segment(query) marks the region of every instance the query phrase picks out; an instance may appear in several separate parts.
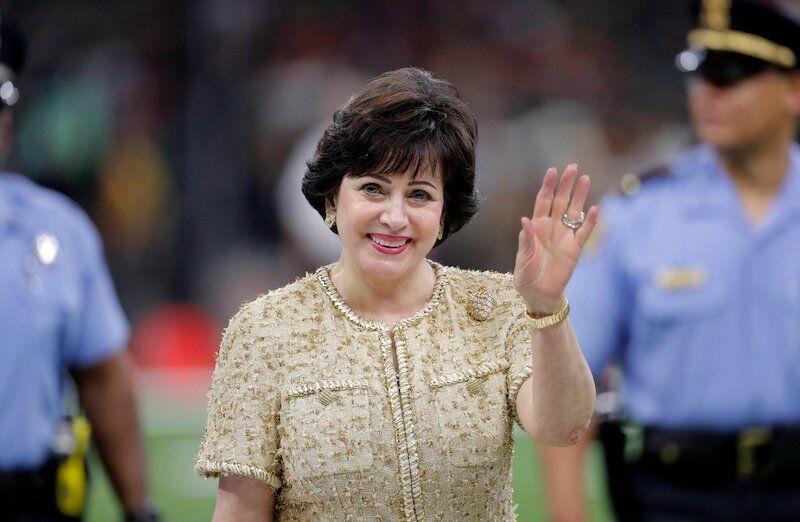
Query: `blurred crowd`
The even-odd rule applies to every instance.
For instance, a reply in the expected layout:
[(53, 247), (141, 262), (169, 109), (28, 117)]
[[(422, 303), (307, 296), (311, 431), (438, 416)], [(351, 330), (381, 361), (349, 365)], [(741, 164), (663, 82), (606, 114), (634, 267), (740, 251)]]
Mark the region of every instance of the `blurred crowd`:
[[(685, 124), (681, 78), (671, 65), (690, 23), (683, 2), (644, 2), (633, 0), (432, 0), (336, 1), (204, 0), (193, 2), (86, 0), (59, 3), (29, 0), (9, 4), (29, 36), (29, 67), (22, 79), (17, 143), (10, 167), (71, 196), (87, 210), (100, 229), (119, 296), (134, 328), (134, 351), (143, 363), (210, 364), (220, 326), (244, 302), (338, 256), (338, 241), (302, 197), (299, 186), (306, 162), (332, 113), (365, 79), (408, 64), (425, 68), (455, 84), (479, 117), (478, 177), (484, 207), (473, 222), (433, 254), (442, 262), (472, 268), (512, 269), (520, 216), (532, 212), (534, 193), (547, 166), (576, 162), (593, 179), (593, 200), (615, 187), (622, 175), (658, 165), (692, 140)], [(169, 353), (177, 344), (195, 352), (189, 357)]]

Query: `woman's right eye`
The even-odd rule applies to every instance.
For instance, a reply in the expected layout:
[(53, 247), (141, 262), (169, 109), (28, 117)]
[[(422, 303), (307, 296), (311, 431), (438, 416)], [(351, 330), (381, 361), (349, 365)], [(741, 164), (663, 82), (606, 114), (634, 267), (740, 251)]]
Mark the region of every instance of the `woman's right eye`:
[(381, 187), (374, 183), (369, 183), (362, 186), (361, 190), (368, 195), (377, 195), (381, 193)]

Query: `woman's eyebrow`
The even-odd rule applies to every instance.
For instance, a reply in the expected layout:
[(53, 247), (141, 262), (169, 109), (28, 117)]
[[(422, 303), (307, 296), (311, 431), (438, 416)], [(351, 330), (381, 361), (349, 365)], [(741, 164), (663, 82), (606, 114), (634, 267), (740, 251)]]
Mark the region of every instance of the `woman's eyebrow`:
[(379, 180), (384, 182), (388, 184), (391, 184), (392, 182), (390, 178), (381, 175), (373, 174), (367, 174), (367, 175), (363, 177), (371, 177)]
[[(368, 174), (363, 177), (369, 177), (377, 179), (384, 182), (388, 184), (393, 184), (390, 178), (381, 175), (375, 174)], [(408, 183), (409, 186), (414, 185), (418, 185), (422, 184), (427, 185), (434, 189), (438, 189), (435, 185), (427, 181), (421, 180), (415, 180)]]

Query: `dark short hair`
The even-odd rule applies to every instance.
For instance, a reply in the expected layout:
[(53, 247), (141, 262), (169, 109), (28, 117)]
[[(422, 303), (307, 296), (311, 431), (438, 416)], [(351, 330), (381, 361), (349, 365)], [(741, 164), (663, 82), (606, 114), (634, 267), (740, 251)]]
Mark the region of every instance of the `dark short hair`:
[(404, 68), (382, 74), (368, 83), (365, 88), (350, 98), (337, 110), (319, 142), (302, 181), (302, 192), (311, 205), (324, 217), (326, 200), (332, 201), (346, 175), (358, 177), (370, 174), (402, 174), (412, 169), (412, 177), (426, 167), (441, 173), (444, 193), (444, 232), (442, 241), (465, 225), (476, 212), (479, 205), (475, 184), (475, 149), (477, 137), (477, 121), (471, 110), (451, 84), (417, 68)]

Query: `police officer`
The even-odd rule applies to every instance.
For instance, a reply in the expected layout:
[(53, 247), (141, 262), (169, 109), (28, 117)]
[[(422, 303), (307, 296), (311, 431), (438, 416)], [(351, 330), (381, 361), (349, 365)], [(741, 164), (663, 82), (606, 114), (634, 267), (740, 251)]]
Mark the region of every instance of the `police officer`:
[[(77, 520), (83, 513), (86, 481), (83, 455), (88, 443), (89, 424), (79, 421), (63, 423), (65, 372), (70, 372), (107, 472), (125, 510), (127, 520), (156, 520), (157, 516), (150, 503), (146, 485), (143, 447), (132, 394), (130, 363), (124, 348), (128, 340), (129, 330), (104, 263), (100, 238), (85, 214), (67, 198), (40, 187), (20, 175), (0, 172), (0, 519), (15, 521)], [(22, 33), (5, 10), (0, 11), (0, 148), (4, 154), (11, 140), (12, 108), (19, 96), (16, 80), (25, 59), (25, 45)]]
[[(619, 365), (621, 402), (627, 421), (609, 421), (599, 428), (606, 447), (611, 492), (618, 518), (628, 520), (800, 520), (800, 150), (795, 142), (800, 112), (800, 23), (777, 5), (743, 0), (707, 0), (692, 4), (697, 27), (688, 34), (689, 47), (676, 61), (688, 75), (688, 108), (700, 145), (645, 176), (624, 178), (621, 194), (600, 205), (604, 216), (594, 253), (586, 253), (567, 292), (575, 306), (573, 325), (595, 376), (611, 364)], [(553, 519), (585, 519), (581, 483), (584, 443), (576, 448), (542, 449)]]

